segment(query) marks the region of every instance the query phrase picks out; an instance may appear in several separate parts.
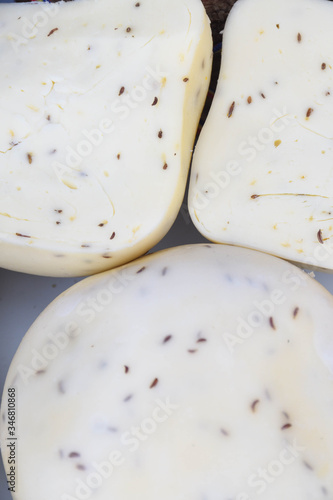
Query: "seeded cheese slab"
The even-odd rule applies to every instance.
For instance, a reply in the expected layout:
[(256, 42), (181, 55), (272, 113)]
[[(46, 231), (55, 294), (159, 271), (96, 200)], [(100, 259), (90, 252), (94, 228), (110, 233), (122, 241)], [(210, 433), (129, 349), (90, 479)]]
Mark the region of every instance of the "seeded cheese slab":
[(239, 0), (232, 9), (224, 30), (222, 65), (215, 99), (194, 156), (189, 199), (189, 207), (192, 219), (201, 233), (212, 241), (235, 244), (261, 250), (302, 264), (333, 271), (333, 178), (332, 174), (333, 152), (332, 148), (333, 130), (333, 3), (321, 0)]
[(333, 498), (333, 300), (331, 295), (304, 272), (284, 261), (249, 250), (218, 245), (193, 245), (165, 251), (142, 259), (119, 269), (86, 279), (64, 293), (43, 312), (23, 339), (8, 373), (1, 410), (1, 440), (4, 463), (8, 464), (13, 440), (8, 436), (7, 393), (16, 389), (16, 466), (16, 500), (79, 500), (83, 498), (129, 500), (206, 499), (325, 500)]
[(144, 0), (137, 2), (130, 0), (78, 0), (59, 4), (20, 4), (0, 5), (0, 63), (1, 67), (0, 96), (0, 265), (9, 269), (44, 275), (71, 276), (95, 273), (124, 263), (146, 252), (165, 235), (176, 217), (182, 200), (196, 130), (210, 79), (212, 44), (209, 21), (201, 0)]

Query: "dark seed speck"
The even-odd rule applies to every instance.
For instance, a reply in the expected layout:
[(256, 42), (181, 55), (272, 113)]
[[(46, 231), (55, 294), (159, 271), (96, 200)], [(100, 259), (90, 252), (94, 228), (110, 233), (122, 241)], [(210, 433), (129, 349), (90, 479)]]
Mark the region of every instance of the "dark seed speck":
[(322, 236), (322, 232), (320, 229), (317, 234), (317, 238), (319, 242), (319, 243), (324, 244), (324, 242)]
[(251, 405), (251, 409), (254, 414), (256, 411), (257, 406), (260, 402), (260, 400), (258, 399), (254, 401)]
[(53, 29), (48, 33), (47, 37), (51, 36), (52, 34), (59, 30), (59, 28), (55, 28)]
[(293, 312), (293, 317), (296, 318), (299, 312), (299, 307), (296, 307)]
[(228, 115), (227, 115), (229, 119), (232, 115), (235, 107), (235, 102), (234, 100), (230, 107), (228, 113)]
[(314, 108), (310, 108), (307, 110), (306, 117), (309, 118), (310, 117), (314, 110), (312, 109)]
[(153, 382), (151, 383), (150, 388), (151, 389), (155, 387), (158, 383), (159, 382), (158, 378), (155, 378)]
[(28, 235), (25, 235), (20, 233), (16, 233), (16, 237), (17, 236), (25, 238), (32, 238)]

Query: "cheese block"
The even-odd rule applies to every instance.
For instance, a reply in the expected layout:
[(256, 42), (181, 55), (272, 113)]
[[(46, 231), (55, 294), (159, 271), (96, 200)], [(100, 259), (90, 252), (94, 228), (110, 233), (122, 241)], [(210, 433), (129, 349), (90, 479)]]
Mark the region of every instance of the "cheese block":
[(143, 0), (139, 2), (110, 0), (78, 0), (73, 2), (50, 4), (9, 4), (0, 6), (0, 60), (1, 70), (0, 95), (0, 266), (14, 270), (43, 275), (74, 276), (93, 274), (125, 263), (146, 252), (164, 236), (174, 221), (182, 201), (197, 126), (209, 83), (211, 69), (212, 41), (209, 21), (201, 0)]
[(205, 237), (216, 242), (234, 244), (261, 250), (310, 267), (333, 271), (333, 180), (332, 173), (333, 151), (332, 147), (333, 129), (333, 6), (331, 2), (320, 0), (239, 0), (232, 9), (224, 30), (222, 64), (216, 95), (194, 156), (189, 199), (189, 208), (194, 224)]
[(228, 500), (282, 500), (327, 500), (333, 498), (333, 300), (331, 295), (303, 271), (286, 262), (261, 253), (235, 247), (202, 244), (175, 248), (151, 255), (125, 266), (82, 281), (56, 299), (40, 316), (23, 339), (8, 373), (1, 408), (1, 437), (3, 461), (17, 500), (157, 500)]

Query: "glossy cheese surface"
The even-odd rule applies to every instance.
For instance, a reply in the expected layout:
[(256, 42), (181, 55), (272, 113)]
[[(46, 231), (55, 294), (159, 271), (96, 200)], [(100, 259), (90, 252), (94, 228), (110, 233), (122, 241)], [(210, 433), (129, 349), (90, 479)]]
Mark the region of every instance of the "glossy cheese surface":
[(0, 4), (0, 115), (0, 266), (14, 270), (42, 275), (69, 276), (93, 274), (127, 262), (146, 252), (164, 236), (176, 218), (183, 196), (198, 121), (205, 99), (210, 77), (212, 44), (209, 21), (200, 0), (145, 0), (138, 2), (127, 0), (78, 0), (74, 2), (50, 4)]
[(113, 271), (84, 280), (64, 293), (42, 313), (23, 340), (9, 370), (1, 410), (1, 441), (4, 464), (9, 462), (7, 392), (12, 387), (16, 390), (17, 467), (15, 500), (79, 500), (84, 498), (126, 500), (186, 499), (199, 500), (260, 500), (325, 500), (333, 498), (333, 300), (331, 295), (304, 272), (284, 261), (248, 250), (219, 245), (194, 245), (164, 251)]
[(332, 173), (333, 151), (332, 147), (333, 129), (333, 4), (324, 0), (239, 0), (230, 13), (223, 35), (222, 67), (215, 99), (194, 155), (189, 202), (191, 216), (198, 230), (212, 241), (239, 245), (267, 252), (301, 264), (333, 271), (333, 178)]

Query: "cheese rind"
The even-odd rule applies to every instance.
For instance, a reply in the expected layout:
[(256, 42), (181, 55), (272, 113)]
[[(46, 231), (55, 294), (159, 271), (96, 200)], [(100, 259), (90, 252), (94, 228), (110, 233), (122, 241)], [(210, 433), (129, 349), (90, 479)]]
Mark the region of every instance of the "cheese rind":
[(200, 0), (121, 2), (110, 0), (78, 0), (54, 5), (26, 4), (0, 6), (0, 61), (2, 72), (0, 87), (0, 110), (2, 118), (0, 125), (0, 265), (9, 269), (37, 274), (72, 276), (92, 274), (123, 264), (146, 252), (164, 236), (174, 222), (182, 200), (196, 129), (207, 91), (211, 68), (211, 32), (208, 18)]
[[(64, 293), (43, 312), (22, 341), (8, 373), (1, 410), (1, 443), (7, 439), (7, 389), (13, 386), (16, 390), (17, 468), (16, 498), (20, 500), (78, 500), (84, 493), (100, 500), (115, 498), (120, 500), (187, 499), (261, 499), (264, 491), (266, 500), (294, 499), (323, 500), (333, 496), (333, 339), (331, 326), (333, 321), (333, 300), (331, 295), (305, 273), (283, 261), (254, 251), (219, 245), (194, 245), (164, 251), (126, 266), (83, 281)], [(8, 447), (2, 446), (4, 464), (8, 467)]]
[(332, 176), (333, 98), (333, 36), (332, 32), (333, 8), (332, 2), (317, 0), (241, 0), (233, 7), (224, 30), (222, 63), (218, 86), (212, 107), (195, 152), (189, 197), (189, 210), (194, 223), (201, 233), (212, 241), (240, 245), (267, 252), (310, 267), (333, 271)]

